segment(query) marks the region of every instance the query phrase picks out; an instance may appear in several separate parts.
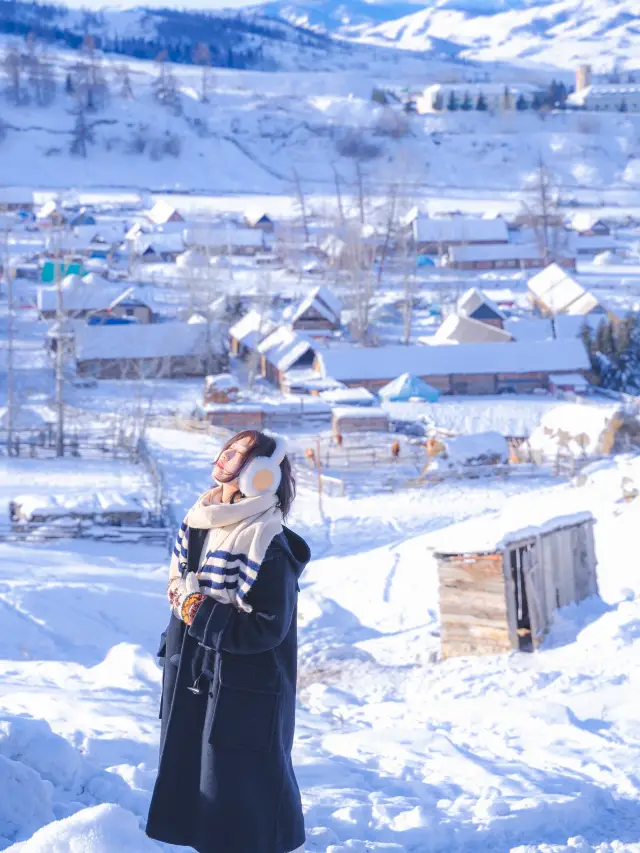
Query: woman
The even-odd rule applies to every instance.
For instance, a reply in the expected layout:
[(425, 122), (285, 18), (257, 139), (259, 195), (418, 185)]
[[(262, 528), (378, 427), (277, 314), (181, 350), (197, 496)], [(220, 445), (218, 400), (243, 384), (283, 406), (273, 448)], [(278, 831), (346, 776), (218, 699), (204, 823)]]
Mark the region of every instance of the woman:
[(146, 830), (150, 838), (195, 848), (200, 853), (287, 853), (303, 846), (305, 837), (300, 795), (291, 760), (294, 726), (297, 659), (297, 611), (298, 579), (311, 555), (303, 539), (282, 525), (296, 492), (284, 444), (263, 433), (248, 429), (227, 442), (216, 461), (213, 476), (218, 486), (202, 496), (190, 510), (178, 533), (170, 568), (169, 597), (172, 613), (159, 653), (164, 662), (161, 710), (161, 739), (159, 768)]

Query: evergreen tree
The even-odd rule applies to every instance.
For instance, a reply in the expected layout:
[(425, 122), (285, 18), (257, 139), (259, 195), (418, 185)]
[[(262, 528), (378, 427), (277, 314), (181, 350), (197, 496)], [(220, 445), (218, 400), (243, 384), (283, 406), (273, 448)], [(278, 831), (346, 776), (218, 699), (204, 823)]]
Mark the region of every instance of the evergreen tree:
[(447, 111), (456, 111), (458, 108), (458, 101), (454, 90), (452, 89), (450, 92), (449, 97), (447, 103)]
[(480, 90), (476, 103), (476, 111), (488, 111), (488, 106), (486, 98), (483, 92)]
[(628, 110), (627, 102), (623, 99), (618, 110), (622, 113), (626, 113)]
[(473, 109), (473, 103), (470, 95), (468, 91), (465, 91), (464, 97), (460, 106), (460, 109), (464, 111), (469, 111)]
[(438, 91), (435, 96), (432, 103), (433, 105), (433, 110), (439, 112), (443, 110), (444, 104), (442, 95), (440, 91)]
[(545, 104), (545, 96), (540, 92), (536, 91), (532, 98), (531, 105), (531, 109), (536, 111), (541, 109)]
[(518, 96), (516, 103), (516, 109), (519, 111), (524, 111), (528, 109), (529, 105), (526, 99), (521, 92)]

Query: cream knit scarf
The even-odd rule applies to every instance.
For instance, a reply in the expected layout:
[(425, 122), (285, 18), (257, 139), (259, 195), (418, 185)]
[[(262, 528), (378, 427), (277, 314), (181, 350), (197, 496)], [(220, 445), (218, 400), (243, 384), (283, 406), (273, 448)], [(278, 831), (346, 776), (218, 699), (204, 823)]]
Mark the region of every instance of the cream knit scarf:
[(252, 608), (245, 600), (255, 581), (269, 545), (274, 537), (283, 531), (281, 510), (276, 507), (277, 497), (273, 495), (264, 495), (244, 498), (233, 504), (220, 503), (221, 486), (202, 495), (188, 513), (178, 533), (171, 562), (170, 577), (174, 578), (186, 572), (189, 528), (205, 529), (211, 531), (206, 538), (198, 574), (202, 593), (209, 595), (222, 602), (231, 604), (246, 612), (251, 612)]

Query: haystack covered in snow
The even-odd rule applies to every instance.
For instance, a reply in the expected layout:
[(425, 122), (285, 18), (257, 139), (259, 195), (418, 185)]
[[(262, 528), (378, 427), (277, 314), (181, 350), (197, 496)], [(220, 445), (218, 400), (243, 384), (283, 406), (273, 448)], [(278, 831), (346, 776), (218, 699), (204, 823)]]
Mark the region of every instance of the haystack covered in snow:
[(404, 402), (415, 400), (434, 402), (438, 400), (440, 393), (437, 388), (432, 387), (417, 376), (407, 373), (403, 373), (383, 387), (378, 392), (378, 396), (383, 400), (387, 402)]
[(194, 248), (190, 248), (176, 256), (176, 266), (181, 268), (194, 269), (201, 269), (210, 267), (207, 257)]
[(529, 442), (533, 457), (541, 461), (555, 459), (562, 456), (577, 458), (591, 457), (611, 454), (640, 447), (640, 422), (636, 417), (628, 414), (621, 405), (599, 406), (577, 403), (561, 405), (550, 410), (544, 415), (539, 425), (531, 434)]

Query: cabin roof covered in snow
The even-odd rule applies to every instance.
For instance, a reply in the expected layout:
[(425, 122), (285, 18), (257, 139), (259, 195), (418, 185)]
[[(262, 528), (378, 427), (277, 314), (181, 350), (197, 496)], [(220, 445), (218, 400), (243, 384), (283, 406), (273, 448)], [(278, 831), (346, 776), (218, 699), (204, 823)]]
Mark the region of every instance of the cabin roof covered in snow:
[(508, 243), (493, 243), (491, 244), (469, 245), (452, 245), (448, 250), (448, 256), (451, 262), (464, 263), (491, 261), (537, 261), (541, 259), (540, 249), (532, 244)]
[(357, 387), (355, 388), (333, 388), (320, 392), (321, 398), (329, 403), (347, 405), (355, 403), (361, 405), (371, 405), (375, 399), (375, 395), (370, 391), (363, 387)]
[(299, 304), (292, 315), (291, 322), (294, 323), (303, 316), (305, 312), (312, 308), (314, 309), (332, 323), (339, 324), (342, 307), (340, 301), (330, 289), (324, 285), (319, 285), (312, 290)]
[(390, 380), (405, 372), (421, 376), (437, 376), (504, 373), (517, 374), (535, 372), (550, 373), (589, 370), (590, 362), (582, 341), (575, 339), (536, 342), (484, 343), (445, 345), (363, 347), (342, 345), (316, 351), (316, 362), (319, 375), (329, 376), (340, 381)]
[(79, 329), (76, 338), (76, 357), (78, 361), (99, 360), (175, 357), (205, 354), (207, 347), (207, 329), (202, 324), (174, 323), (87, 326)]
[(252, 309), (229, 328), (229, 333), (230, 337), (237, 340), (241, 343), (250, 348), (254, 347), (275, 329), (276, 325), (272, 319), (263, 315), (255, 309)]
[(280, 326), (258, 344), (257, 349), (266, 359), (271, 364), (281, 371), (286, 371), (290, 368), (308, 351), (313, 349), (311, 345), (307, 339), (287, 326)]
[(262, 248), (264, 244), (264, 236), (262, 230), (250, 228), (232, 227), (218, 227), (196, 226), (184, 230), (184, 242), (188, 245), (200, 246), (212, 248)]
[(135, 252), (141, 256), (150, 249), (159, 254), (166, 253), (181, 253), (184, 249), (184, 242), (182, 233), (171, 231), (162, 231), (164, 232), (140, 233), (135, 239)]
[[(457, 303), (457, 314), (473, 319), (478, 309), (483, 308), (488, 309), (489, 315), (496, 319), (505, 320), (505, 315), (495, 303), (489, 297), (485, 292), (475, 287), (471, 287), (460, 297)], [(488, 319), (483, 315), (482, 319)]]
[(606, 223), (599, 219), (595, 213), (587, 211), (580, 211), (573, 214), (569, 220), (569, 226), (578, 233), (592, 230), (596, 226), (602, 226), (603, 228), (607, 228)]
[(432, 218), (420, 213), (413, 222), (415, 240), (419, 243), (446, 243), (455, 242), (459, 243), (472, 242), (508, 242), (508, 231), (505, 221), (500, 219), (490, 220), (469, 217), (439, 218)]
[(516, 341), (539, 341), (550, 340), (554, 338), (563, 339), (576, 338), (580, 336), (585, 325), (595, 330), (603, 317), (596, 314), (590, 314), (586, 316), (565, 314), (550, 318), (520, 317), (509, 318), (505, 323), (505, 330), (509, 332)]
[(566, 515), (558, 515), (553, 503), (548, 501), (519, 501), (513, 503), (512, 507), (499, 513), (487, 513), (466, 521), (446, 527), (433, 537), (433, 550), (439, 555), (453, 555), (494, 553), (513, 543), (550, 533), (557, 530), (595, 520), (591, 513), (584, 511)]
[(530, 293), (551, 312), (555, 314), (565, 313), (572, 314), (586, 314), (599, 304), (595, 297), (590, 300), (580, 300), (588, 293), (582, 285), (565, 270), (558, 265), (553, 263), (527, 281)]
[[(64, 313), (102, 310), (108, 308), (123, 292), (122, 287), (97, 288), (93, 285), (85, 283), (79, 276), (71, 275), (64, 279), (62, 287), (62, 309)], [(37, 287), (37, 306), (39, 311), (48, 313), (57, 311), (57, 287)]]
[(431, 339), (434, 345), (447, 344), (465, 344), (491, 342), (509, 342), (513, 339), (510, 334), (502, 329), (484, 322), (455, 314), (451, 314), (444, 320)]
[(166, 224), (176, 213), (182, 220), (182, 217), (177, 209), (164, 199), (159, 199), (146, 214), (149, 219), (156, 225), (161, 225)]

